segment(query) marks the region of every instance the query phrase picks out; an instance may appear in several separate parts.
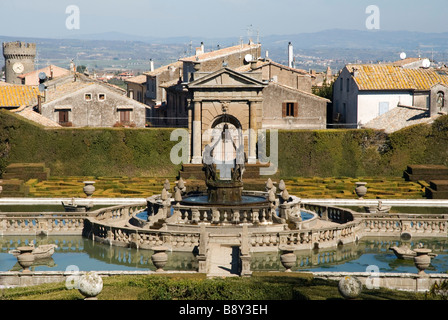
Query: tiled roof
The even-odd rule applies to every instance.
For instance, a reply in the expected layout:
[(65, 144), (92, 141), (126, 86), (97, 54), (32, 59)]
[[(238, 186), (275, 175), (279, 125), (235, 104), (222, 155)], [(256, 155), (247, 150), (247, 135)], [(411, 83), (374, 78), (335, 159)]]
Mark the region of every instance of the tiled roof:
[(178, 61), (162, 66), (152, 71), (145, 72), (142, 74), (152, 76), (156, 76), (166, 71), (171, 67), (173, 67), (176, 69), (181, 68), (183, 64), (181, 61)]
[(59, 84), (55, 86), (48, 86), (45, 103), (56, 100), (57, 99), (65, 96), (77, 91), (81, 89), (89, 86), (93, 84), (93, 81), (89, 82), (85, 81), (71, 81), (65, 83)]
[(24, 105), (28, 106), (29, 105), (33, 105), (37, 104), (37, 97), (39, 93), (38, 87), (34, 86), (20, 85), (15, 85), (11, 86), (0, 86), (0, 107), (19, 107)]
[(179, 61), (195, 62), (196, 61), (204, 61), (214, 59), (225, 56), (235, 53), (239, 52), (246, 51), (252, 48), (253, 49), (258, 48), (262, 45), (258, 44), (255, 44), (251, 43), (249, 44), (245, 44), (229, 47), (214, 51), (192, 56), (185, 58), (180, 59)]
[(391, 110), (372, 120), (361, 127), (365, 128), (369, 128), (373, 129), (382, 130), (387, 133), (391, 133), (410, 126), (419, 124), (432, 123), (440, 114), (429, 118), (428, 111), (422, 110), (417, 108), (402, 106), (397, 106)]
[(40, 124), (47, 127), (61, 127), (61, 125), (49, 119), (34, 111), (30, 108), (24, 108), (24, 109), (17, 112), (15, 113), (27, 119)]
[(40, 72), (45, 72), (48, 78), (49, 77), (53, 74), (53, 78), (55, 78), (69, 74), (70, 72), (69, 70), (53, 65), (51, 65), (46, 67), (18, 76), (18, 77), (23, 79), (24, 77), (26, 80), (26, 85), (39, 85), (39, 80), (38, 76)]
[(288, 70), (303, 75), (311, 75), (306, 70), (294, 68), (288, 67), (290, 66), (283, 65), (277, 62), (275, 62), (271, 60), (263, 60), (261, 59), (257, 60), (256, 65), (254, 69), (252, 69), (251, 63), (241, 66), (233, 70), (240, 72), (251, 72), (252, 70), (256, 70), (269, 65), (272, 65), (282, 69)]
[(125, 80), (123, 81), (133, 83), (142, 84), (146, 82), (146, 75), (139, 75), (134, 77), (128, 78)]
[(410, 90), (429, 91), (432, 86), (439, 83), (448, 85), (448, 75), (444, 72), (431, 68), (419, 68), (405, 69), (398, 66), (375, 64), (371, 64), (367, 65), (347, 65), (347, 70), (352, 73), (356, 68), (359, 74), (352, 76), (358, 86), (359, 90)]

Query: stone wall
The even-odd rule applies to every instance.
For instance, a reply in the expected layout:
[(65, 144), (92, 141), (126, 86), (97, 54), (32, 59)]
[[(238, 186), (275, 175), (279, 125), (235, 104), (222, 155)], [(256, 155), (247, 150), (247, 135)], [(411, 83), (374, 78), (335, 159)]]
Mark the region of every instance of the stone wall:
[[(59, 111), (69, 110), (68, 122), (74, 127), (111, 127), (120, 122), (120, 110), (130, 110), (130, 115), (129, 122), (136, 127), (145, 127), (145, 118), (146, 106), (134, 100), (118, 94), (100, 85), (94, 84), (77, 91), (75, 93), (67, 95), (62, 98), (46, 103), (42, 105), (42, 115), (56, 122), (59, 122)], [(89, 95), (90, 99), (85, 96)]]
[[(271, 82), (263, 91), (263, 128), (271, 129), (326, 129), (327, 106), (328, 100), (316, 96), (311, 94)], [(284, 117), (283, 112), (282, 103), (298, 103), (298, 114), (291, 117)]]

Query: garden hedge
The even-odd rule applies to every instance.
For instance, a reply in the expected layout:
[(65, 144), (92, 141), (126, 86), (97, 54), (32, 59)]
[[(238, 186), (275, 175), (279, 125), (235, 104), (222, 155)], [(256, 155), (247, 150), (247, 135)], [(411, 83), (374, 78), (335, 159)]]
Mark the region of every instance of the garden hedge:
[[(50, 168), (51, 176), (176, 176), (180, 166), (170, 162), (170, 150), (178, 141), (170, 141), (170, 135), (173, 129), (167, 128), (132, 129), (128, 128), (68, 128), (48, 129), (26, 120), (8, 111), (0, 110), (0, 175), (9, 163), (43, 163)], [(381, 131), (368, 129), (350, 130), (339, 129), (323, 130), (280, 130), (278, 137), (278, 170), (276, 177), (312, 176), (329, 177), (400, 176), (408, 164), (439, 164), (448, 165), (448, 116), (442, 116), (430, 125), (416, 125), (388, 135)], [(269, 133), (267, 145), (269, 147)]]

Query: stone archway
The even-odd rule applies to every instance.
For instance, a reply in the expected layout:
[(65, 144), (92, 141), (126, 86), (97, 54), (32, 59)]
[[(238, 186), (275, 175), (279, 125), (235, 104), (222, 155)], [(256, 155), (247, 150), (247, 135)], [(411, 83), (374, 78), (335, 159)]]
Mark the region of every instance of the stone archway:
[[(242, 132), (242, 126), (239, 120), (233, 116), (225, 113), (216, 117), (213, 121), (211, 127), (210, 143), (207, 146), (212, 150), (210, 155), (211, 155), (215, 164), (221, 167), (234, 167), (236, 162), (244, 161), (244, 140)], [(226, 173), (220, 177), (224, 179), (231, 178)]]

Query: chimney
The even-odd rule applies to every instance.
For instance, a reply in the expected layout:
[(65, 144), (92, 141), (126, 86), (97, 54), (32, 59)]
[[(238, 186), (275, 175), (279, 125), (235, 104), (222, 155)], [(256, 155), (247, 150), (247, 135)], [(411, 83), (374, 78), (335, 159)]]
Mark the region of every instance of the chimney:
[(293, 66), (293, 47), (291, 43), (292, 42), (289, 42), (288, 47), (288, 65), (291, 69)]
[(153, 59), (150, 59), (150, 72), (153, 72), (154, 70), (154, 63)]
[(268, 59), (269, 57), (269, 51), (266, 50), (265, 54), (265, 58)]
[(201, 49), (203, 55), (205, 52), (204, 44), (205, 43), (201, 42)]

